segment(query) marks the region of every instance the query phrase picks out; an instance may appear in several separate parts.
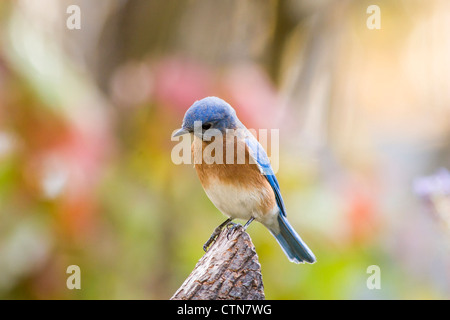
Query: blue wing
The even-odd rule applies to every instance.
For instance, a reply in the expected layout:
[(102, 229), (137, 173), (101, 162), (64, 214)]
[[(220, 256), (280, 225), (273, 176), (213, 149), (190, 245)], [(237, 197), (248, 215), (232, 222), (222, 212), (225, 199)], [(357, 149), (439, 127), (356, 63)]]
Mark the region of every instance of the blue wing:
[(308, 262), (309, 263), (313, 263), (317, 260), (312, 252), (288, 222), (284, 205), (281, 195), (279, 185), (271, 166), (267, 155), (265, 151), (253, 135), (249, 132), (245, 135), (244, 140), (252, 157), (255, 161), (259, 168), (262, 175), (264, 175), (271, 186), (274, 192), (280, 213), (277, 217), (278, 224), (278, 228), (274, 229), (269, 226), (268, 227), (270, 231), (275, 237), (285, 253), (291, 261), (298, 263)]
[(277, 204), (279, 208), (282, 215), (286, 217), (286, 212), (283, 200), (281, 196), (280, 188), (278, 182), (271, 166), (270, 161), (265, 151), (261, 145), (251, 133), (249, 132), (244, 139), (245, 142), (253, 159), (255, 160), (257, 165), (261, 172), (266, 178), (271, 186), (274, 192)]

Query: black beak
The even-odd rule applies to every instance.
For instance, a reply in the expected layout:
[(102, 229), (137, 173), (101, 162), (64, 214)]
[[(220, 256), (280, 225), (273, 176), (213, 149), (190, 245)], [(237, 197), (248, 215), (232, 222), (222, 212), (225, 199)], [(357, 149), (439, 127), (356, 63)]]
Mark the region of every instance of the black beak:
[(183, 135), (189, 133), (189, 131), (183, 128), (182, 128), (178, 130), (171, 136), (174, 137), (175, 137)]

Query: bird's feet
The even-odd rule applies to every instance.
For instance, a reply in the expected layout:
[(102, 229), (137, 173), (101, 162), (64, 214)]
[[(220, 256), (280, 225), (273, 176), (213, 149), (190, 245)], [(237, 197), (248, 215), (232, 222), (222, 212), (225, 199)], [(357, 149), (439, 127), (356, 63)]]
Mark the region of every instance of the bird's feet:
[(229, 240), (230, 235), (237, 229), (244, 226), (240, 225), (242, 224), (237, 223), (229, 222), (226, 226), (228, 230), (227, 233), (227, 239)]
[(208, 240), (204, 243), (203, 248), (203, 249), (206, 253), (208, 249), (211, 244), (214, 243), (221, 231), (221, 229), (218, 230), (218, 226), (213, 232)]
[(224, 227), (228, 228), (227, 235), (227, 239), (229, 240), (230, 235), (238, 228), (242, 227), (245, 231), (249, 225), (254, 219), (252, 216), (243, 227), (241, 224), (240, 224), (232, 222), (232, 218), (230, 218), (223, 222), (222, 224), (215, 228), (215, 229), (208, 240), (207, 240), (203, 246), (203, 250), (207, 253), (208, 248), (214, 243)]
[(215, 242), (218, 236), (222, 230), (227, 224), (231, 223), (232, 218), (229, 218), (220, 225), (217, 227), (215, 229), (208, 240), (207, 240), (203, 246), (203, 250), (206, 252), (210, 246), (211, 244)]

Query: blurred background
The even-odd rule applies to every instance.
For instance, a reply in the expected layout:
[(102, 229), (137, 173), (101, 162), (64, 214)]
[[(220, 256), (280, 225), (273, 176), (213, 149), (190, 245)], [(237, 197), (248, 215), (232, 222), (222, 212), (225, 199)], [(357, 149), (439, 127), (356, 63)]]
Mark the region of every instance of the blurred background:
[[(315, 253), (318, 261), (315, 265), (296, 265), (289, 262), (270, 233), (261, 224), (252, 224), (248, 229), (260, 258), (267, 299), (450, 299), (450, 101), (450, 2), (446, 0), (421, 1), (417, 0), (364, 1), (322, 0), (215, 1), (207, 0), (82, 0), (0, 1), (0, 299), (168, 299), (183, 282), (203, 254), (202, 245), (224, 218), (204, 194), (192, 165), (175, 165), (171, 160), (172, 132), (180, 126), (184, 113), (194, 101), (213, 94), (231, 103), (247, 128), (280, 129), (280, 166), (277, 174), (291, 223)], [(81, 270), (81, 290), (66, 289), (68, 265), (78, 265)], [(75, 3), (81, 10), (81, 29), (68, 30), (68, 6)], [(367, 268), (374, 264), (381, 268), (381, 289), (369, 290)], [(367, 26), (369, 4), (380, 7), (381, 29), (370, 30)]]

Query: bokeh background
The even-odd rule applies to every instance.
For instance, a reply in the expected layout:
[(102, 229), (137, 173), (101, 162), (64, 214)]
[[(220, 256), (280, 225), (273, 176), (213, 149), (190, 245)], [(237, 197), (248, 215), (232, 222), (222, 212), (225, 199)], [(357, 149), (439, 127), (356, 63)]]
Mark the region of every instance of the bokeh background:
[[(280, 129), (280, 165), (278, 176), (289, 219), (318, 257), (315, 265), (296, 265), (289, 262), (270, 233), (256, 222), (248, 229), (260, 258), (267, 299), (450, 299), (450, 173), (450, 89), (450, 1), (391, 0), (387, 1), (301, 0), (190, 0), (101, 0), (20, 0), (0, 2), (0, 299), (168, 299), (184, 281), (202, 255), (202, 244), (224, 217), (212, 205), (201, 188), (192, 165), (175, 165), (171, 160), (171, 133), (180, 126), (185, 111), (194, 101), (214, 94), (231, 103), (248, 128)], [(67, 29), (67, 7), (73, 3), (81, 8), (81, 30)], [(81, 269), (81, 290), (67, 290), (67, 266), (78, 265)], [(381, 268), (381, 290), (367, 289), (367, 268), (374, 264)], [(381, 11), (381, 29), (369, 30), (367, 6), (377, 4)]]

